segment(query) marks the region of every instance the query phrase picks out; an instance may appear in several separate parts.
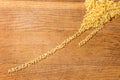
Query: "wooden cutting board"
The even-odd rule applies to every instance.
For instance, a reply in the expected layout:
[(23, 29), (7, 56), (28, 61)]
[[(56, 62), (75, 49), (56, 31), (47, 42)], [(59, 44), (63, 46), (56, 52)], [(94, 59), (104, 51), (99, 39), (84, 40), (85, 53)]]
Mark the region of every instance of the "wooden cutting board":
[(65, 39), (72, 35), (79, 29), (82, 22), (83, 17), (85, 14), (85, 9), (86, 11), (83, 1), (84, 0), (38, 0), (34, 1), (30, 0), (13, 0), (15, 1), (10, 0), (6, 0), (2, 1), (2, 0), (0, 2), (0, 80), (120, 80), (120, 17), (106, 24), (104, 29), (99, 32), (98, 33), (95, 37), (88, 42), (85, 46), (81, 47), (78, 46), (78, 43), (88, 35), (91, 31), (88, 31), (80, 36), (80, 37), (71, 42), (67, 47), (59, 51), (55, 54), (42, 61), (41, 62), (26, 69), (12, 74), (8, 74), (7, 71), (8, 69), (19, 65), (30, 60), (35, 58), (40, 55), (53, 48), (57, 45), (59, 44)]

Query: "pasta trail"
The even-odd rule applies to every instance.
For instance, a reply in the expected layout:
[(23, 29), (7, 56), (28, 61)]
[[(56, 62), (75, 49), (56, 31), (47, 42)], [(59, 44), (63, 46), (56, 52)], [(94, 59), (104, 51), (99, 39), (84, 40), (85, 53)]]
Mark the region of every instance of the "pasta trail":
[(54, 48), (49, 51), (45, 53), (30, 61), (26, 62), (23, 64), (21, 64), (21, 65), (14, 68), (9, 69), (8, 72), (11, 73), (19, 71), (29, 67), (34, 64), (35, 64), (48, 57), (54, 54), (58, 51), (64, 48), (68, 44), (72, 41), (78, 37), (86, 31), (92, 29), (94, 30), (79, 43), (79, 46), (83, 46), (84, 45), (99, 31), (103, 28), (106, 23), (111, 21), (113, 19), (117, 17), (120, 17), (120, 0), (119, 2), (115, 2), (112, 0), (85, 0), (86, 9), (86, 13), (84, 17), (80, 28), (76, 33), (69, 37), (60, 44)]

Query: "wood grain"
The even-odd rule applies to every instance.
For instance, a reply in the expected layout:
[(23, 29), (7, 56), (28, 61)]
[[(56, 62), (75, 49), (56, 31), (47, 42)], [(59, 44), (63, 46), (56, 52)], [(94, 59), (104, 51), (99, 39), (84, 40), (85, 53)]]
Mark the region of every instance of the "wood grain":
[(36, 57), (53, 48), (60, 43), (65, 39), (75, 33), (80, 27), (83, 17), (85, 13), (85, 7), (83, 3), (73, 2), (50, 2), (22, 1), (18, 0), (20, 1), (0, 1), (0, 80), (120, 80), (120, 18), (115, 19), (109, 23), (106, 24), (104, 29), (99, 32), (93, 39), (88, 42), (85, 46), (81, 47), (78, 46), (78, 42), (83, 39), (87, 35), (92, 31), (88, 31), (72, 42), (65, 48), (58, 52), (54, 55), (42, 61), (36, 65), (32, 66), (27, 69), (12, 74), (8, 74), (7, 71), (10, 68), (14, 67), (32, 59)]

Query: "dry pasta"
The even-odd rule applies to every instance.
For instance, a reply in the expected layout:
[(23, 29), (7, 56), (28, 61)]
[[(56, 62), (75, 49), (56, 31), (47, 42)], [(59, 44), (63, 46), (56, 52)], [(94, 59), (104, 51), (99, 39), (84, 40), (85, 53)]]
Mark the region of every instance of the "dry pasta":
[(53, 54), (57, 52), (55, 51), (57, 51), (63, 48), (72, 41), (76, 38), (80, 36), (80, 35), (86, 31), (91, 29), (92, 28), (94, 29), (92, 33), (91, 33), (83, 40), (79, 43), (79, 46), (83, 46), (87, 42), (100, 30), (104, 27), (104, 24), (110, 21), (114, 18), (120, 16), (120, 0), (119, 2), (115, 2), (112, 0), (85, 0), (86, 10), (87, 8), (86, 15), (84, 17), (83, 21), (79, 30), (74, 34), (65, 40), (59, 45), (47, 52), (34, 59), (14, 68), (9, 69), (8, 72), (10, 73), (18, 71), (28, 67), (39, 62), (44, 59)]

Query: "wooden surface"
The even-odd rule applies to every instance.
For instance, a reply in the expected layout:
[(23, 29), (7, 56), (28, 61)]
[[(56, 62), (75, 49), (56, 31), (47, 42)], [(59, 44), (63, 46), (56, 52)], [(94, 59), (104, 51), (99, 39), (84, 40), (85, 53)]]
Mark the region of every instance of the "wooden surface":
[(87, 35), (92, 31), (89, 31), (83, 34), (83, 35), (72, 42), (65, 48), (60, 51), (59, 51), (54, 55), (33, 66), (29, 67), (29, 68), (12, 74), (8, 74), (7, 71), (8, 69), (16, 66), (20, 64), (28, 61), (32, 59), (53, 48), (60, 43), (65, 39), (75, 33), (80, 27), (83, 17), (85, 13), (85, 7), (83, 3), (77, 2), (66, 2), (63, 0), (65, 2), (52, 2), (30, 1), (15, 1), (8, 0), (4, 1), (0, 1), (0, 80), (120, 80), (120, 18), (115, 19), (109, 23), (106, 24), (104, 29), (99, 32), (93, 39), (88, 42), (85, 46), (81, 47), (78, 46), (78, 42), (83, 39)]

